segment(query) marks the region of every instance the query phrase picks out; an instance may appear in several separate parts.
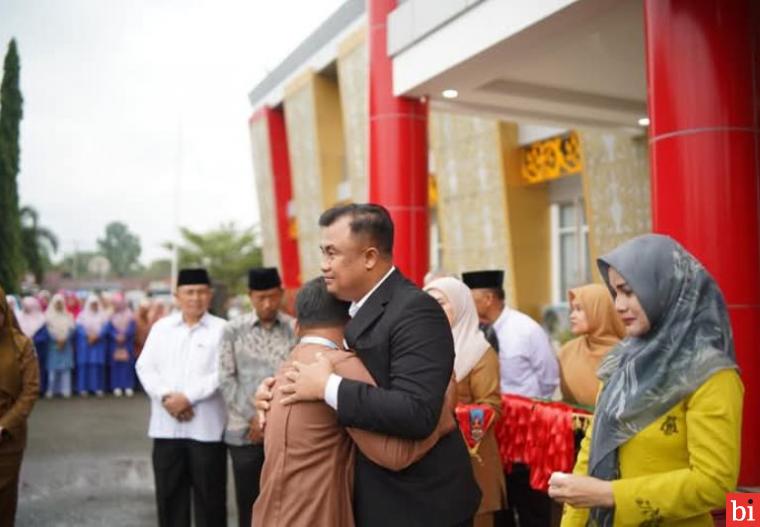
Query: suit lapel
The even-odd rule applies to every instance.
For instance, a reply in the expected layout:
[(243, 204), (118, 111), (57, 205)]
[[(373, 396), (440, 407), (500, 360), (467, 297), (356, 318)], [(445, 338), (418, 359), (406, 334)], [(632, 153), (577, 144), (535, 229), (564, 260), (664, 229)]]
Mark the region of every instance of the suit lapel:
[(392, 297), (395, 286), (402, 276), (398, 270), (395, 270), (372, 294), (347, 325), (345, 331), (345, 339), (350, 348), (355, 350), (355, 344), (359, 337), (384, 313), (385, 307)]

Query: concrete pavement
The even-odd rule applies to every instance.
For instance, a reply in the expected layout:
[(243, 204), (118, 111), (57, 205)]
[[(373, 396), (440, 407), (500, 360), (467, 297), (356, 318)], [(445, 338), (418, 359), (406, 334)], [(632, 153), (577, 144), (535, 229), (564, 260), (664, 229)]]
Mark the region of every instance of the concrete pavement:
[[(29, 421), (29, 441), (22, 467), (17, 527), (140, 527), (157, 525), (151, 454), (151, 442), (146, 436), (149, 414), (149, 400), (139, 393), (132, 399), (114, 397), (61, 400), (39, 400)], [(228, 468), (228, 523), (230, 527), (237, 525), (230, 466)]]

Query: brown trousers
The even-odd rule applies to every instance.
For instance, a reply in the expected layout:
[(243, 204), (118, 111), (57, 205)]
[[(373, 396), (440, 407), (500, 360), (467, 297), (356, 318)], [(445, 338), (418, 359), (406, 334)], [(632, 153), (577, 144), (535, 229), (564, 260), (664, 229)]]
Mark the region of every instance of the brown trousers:
[(15, 522), (15, 517), (18, 498), (19, 475), (23, 452), (17, 452), (0, 454), (0, 527), (13, 527)]

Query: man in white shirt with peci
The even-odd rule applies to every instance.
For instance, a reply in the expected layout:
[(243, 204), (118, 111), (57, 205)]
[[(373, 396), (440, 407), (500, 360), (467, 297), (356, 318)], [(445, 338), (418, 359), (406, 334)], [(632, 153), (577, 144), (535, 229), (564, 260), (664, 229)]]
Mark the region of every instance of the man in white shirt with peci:
[(153, 462), (159, 522), (160, 527), (189, 527), (192, 500), (196, 526), (226, 526), (226, 485), (227, 475), (226, 448), (222, 440), (226, 419), (225, 403), (218, 389), (218, 349), (225, 321), (208, 313), (212, 292), (210, 279), (205, 268), (182, 269), (178, 275), (175, 297), (179, 306), (179, 312), (158, 321), (152, 328), (136, 366), (139, 378), (151, 400), (151, 416), (148, 434), (153, 440)]

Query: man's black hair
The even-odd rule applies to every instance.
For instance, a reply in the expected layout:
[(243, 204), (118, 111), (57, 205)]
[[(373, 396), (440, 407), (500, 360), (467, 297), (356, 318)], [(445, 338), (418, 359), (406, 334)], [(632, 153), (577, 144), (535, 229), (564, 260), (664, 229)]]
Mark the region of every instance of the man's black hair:
[(323, 278), (319, 277), (304, 284), (297, 293), (295, 303), (296, 317), (300, 326), (304, 328), (317, 327), (342, 326), (349, 320), (348, 310), (351, 303), (339, 300), (328, 292)]
[(381, 255), (388, 257), (392, 257), (394, 237), (394, 227), (393, 222), (388, 211), (380, 205), (370, 203), (364, 204), (358, 204), (352, 203), (331, 208), (322, 213), (319, 219), (319, 227), (329, 227), (336, 221), (345, 216), (351, 216), (350, 228), (352, 235), (365, 235), (370, 241), (371, 245), (377, 248)]

